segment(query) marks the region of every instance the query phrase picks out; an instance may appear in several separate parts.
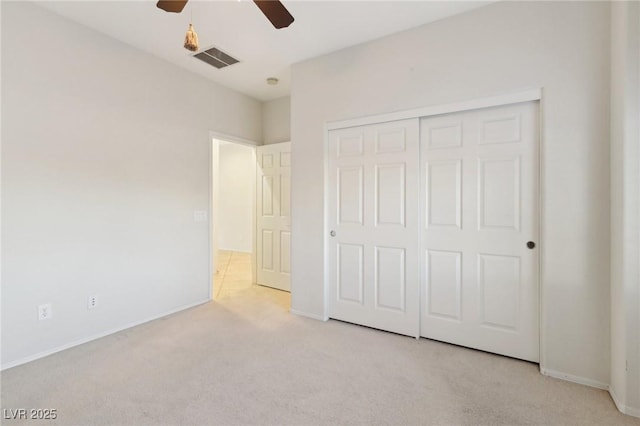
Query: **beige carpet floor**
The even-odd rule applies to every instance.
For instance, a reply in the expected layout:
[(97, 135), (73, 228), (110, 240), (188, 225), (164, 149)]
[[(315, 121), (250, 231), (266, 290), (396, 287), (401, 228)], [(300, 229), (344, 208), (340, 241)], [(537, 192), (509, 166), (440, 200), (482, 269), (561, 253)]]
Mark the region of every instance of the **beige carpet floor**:
[[(247, 283), (247, 257), (230, 253), (227, 268), (219, 273), (216, 301), (2, 372), (1, 408), (56, 408), (59, 417), (54, 421), (31, 421), (35, 425), (309, 425), (387, 424), (392, 425), (640, 425), (640, 419), (619, 414), (607, 392), (542, 376), (537, 365), (425, 339), (418, 340), (335, 321), (321, 322), (288, 314), (289, 294)], [(2, 420), (3, 425), (23, 424), (19, 421)]]

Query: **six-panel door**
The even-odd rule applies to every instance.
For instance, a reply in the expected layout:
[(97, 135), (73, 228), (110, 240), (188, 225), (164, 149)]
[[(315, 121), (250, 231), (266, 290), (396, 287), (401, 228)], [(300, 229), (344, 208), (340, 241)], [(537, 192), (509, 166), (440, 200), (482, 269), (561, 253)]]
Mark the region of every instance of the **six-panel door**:
[(423, 255), (422, 280), (421, 335), (431, 338), (536, 362), (539, 358), (538, 283), (538, 248), (529, 249), (526, 243), (538, 241), (538, 134), (537, 103), (530, 102), (506, 106), (425, 118), (421, 119), (421, 164), (422, 178), (421, 193), (423, 217), (421, 225)]
[(419, 313), (418, 198), (418, 119), (331, 131), (329, 135), (329, 226), (331, 235), (329, 239), (330, 317), (412, 336), (418, 336)]
[(290, 223), (291, 206), (290, 199), (290, 172), (291, 162), (290, 143), (283, 143), (261, 146), (256, 149), (257, 161), (256, 204), (257, 216), (256, 245), (257, 269), (256, 278), (258, 284), (276, 288), (281, 290), (290, 291), (290, 242), (291, 238)]

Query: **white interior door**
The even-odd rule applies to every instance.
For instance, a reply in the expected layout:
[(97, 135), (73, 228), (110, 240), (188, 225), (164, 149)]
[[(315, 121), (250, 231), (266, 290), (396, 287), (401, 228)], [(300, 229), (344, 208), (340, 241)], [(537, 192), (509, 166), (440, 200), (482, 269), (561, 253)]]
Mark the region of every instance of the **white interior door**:
[(528, 248), (528, 242), (538, 243), (538, 103), (531, 102), (425, 118), (421, 122), (422, 199), (424, 216), (422, 231), (423, 262), (422, 281), (421, 336), (537, 362), (539, 358), (539, 340), (538, 247)]
[(419, 224), (418, 119), (401, 121), (329, 131), (328, 178), (329, 233), (328, 239), (329, 261), (329, 317), (407, 335), (418, 336), (419, 316)]
[(257, 162), (256, 207), (257, 212), (256, 253), (257, 272), (256, 279), (258, 284), (276, 288), (281, 290), (290, 291), (290, 240), (291, 236), (290, 225), (290, 186), (291, 144), (289, 142), (276, 144), (260, 146), (256, 149)]

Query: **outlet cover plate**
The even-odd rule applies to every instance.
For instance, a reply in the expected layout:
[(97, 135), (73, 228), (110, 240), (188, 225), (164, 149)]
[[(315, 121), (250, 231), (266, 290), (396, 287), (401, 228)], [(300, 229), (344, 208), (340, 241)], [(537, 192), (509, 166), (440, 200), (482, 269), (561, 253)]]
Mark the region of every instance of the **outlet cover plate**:
[(51, 319), (52, 315), (52, 305), (49, 303), (45, 304), (42, 304), (38, 306), (38, 319), (41, 320), (46, 320)]
[(97, 307), (98, 305), (98, 299), (97, 295), (92, 295), (88, 297), (87, 302), (87, 309), (93, 309)]

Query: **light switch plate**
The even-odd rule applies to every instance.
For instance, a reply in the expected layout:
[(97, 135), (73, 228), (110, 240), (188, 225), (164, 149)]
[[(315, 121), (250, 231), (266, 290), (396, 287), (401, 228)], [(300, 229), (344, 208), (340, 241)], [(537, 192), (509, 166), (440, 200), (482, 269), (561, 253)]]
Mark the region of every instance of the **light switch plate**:
[(205, 222), (207, 221), (208, 213), (209, 212), (205, 211), (197, 210), (199, 211), (194, 211), (193, 215), (194, 221), (195, 222)]

